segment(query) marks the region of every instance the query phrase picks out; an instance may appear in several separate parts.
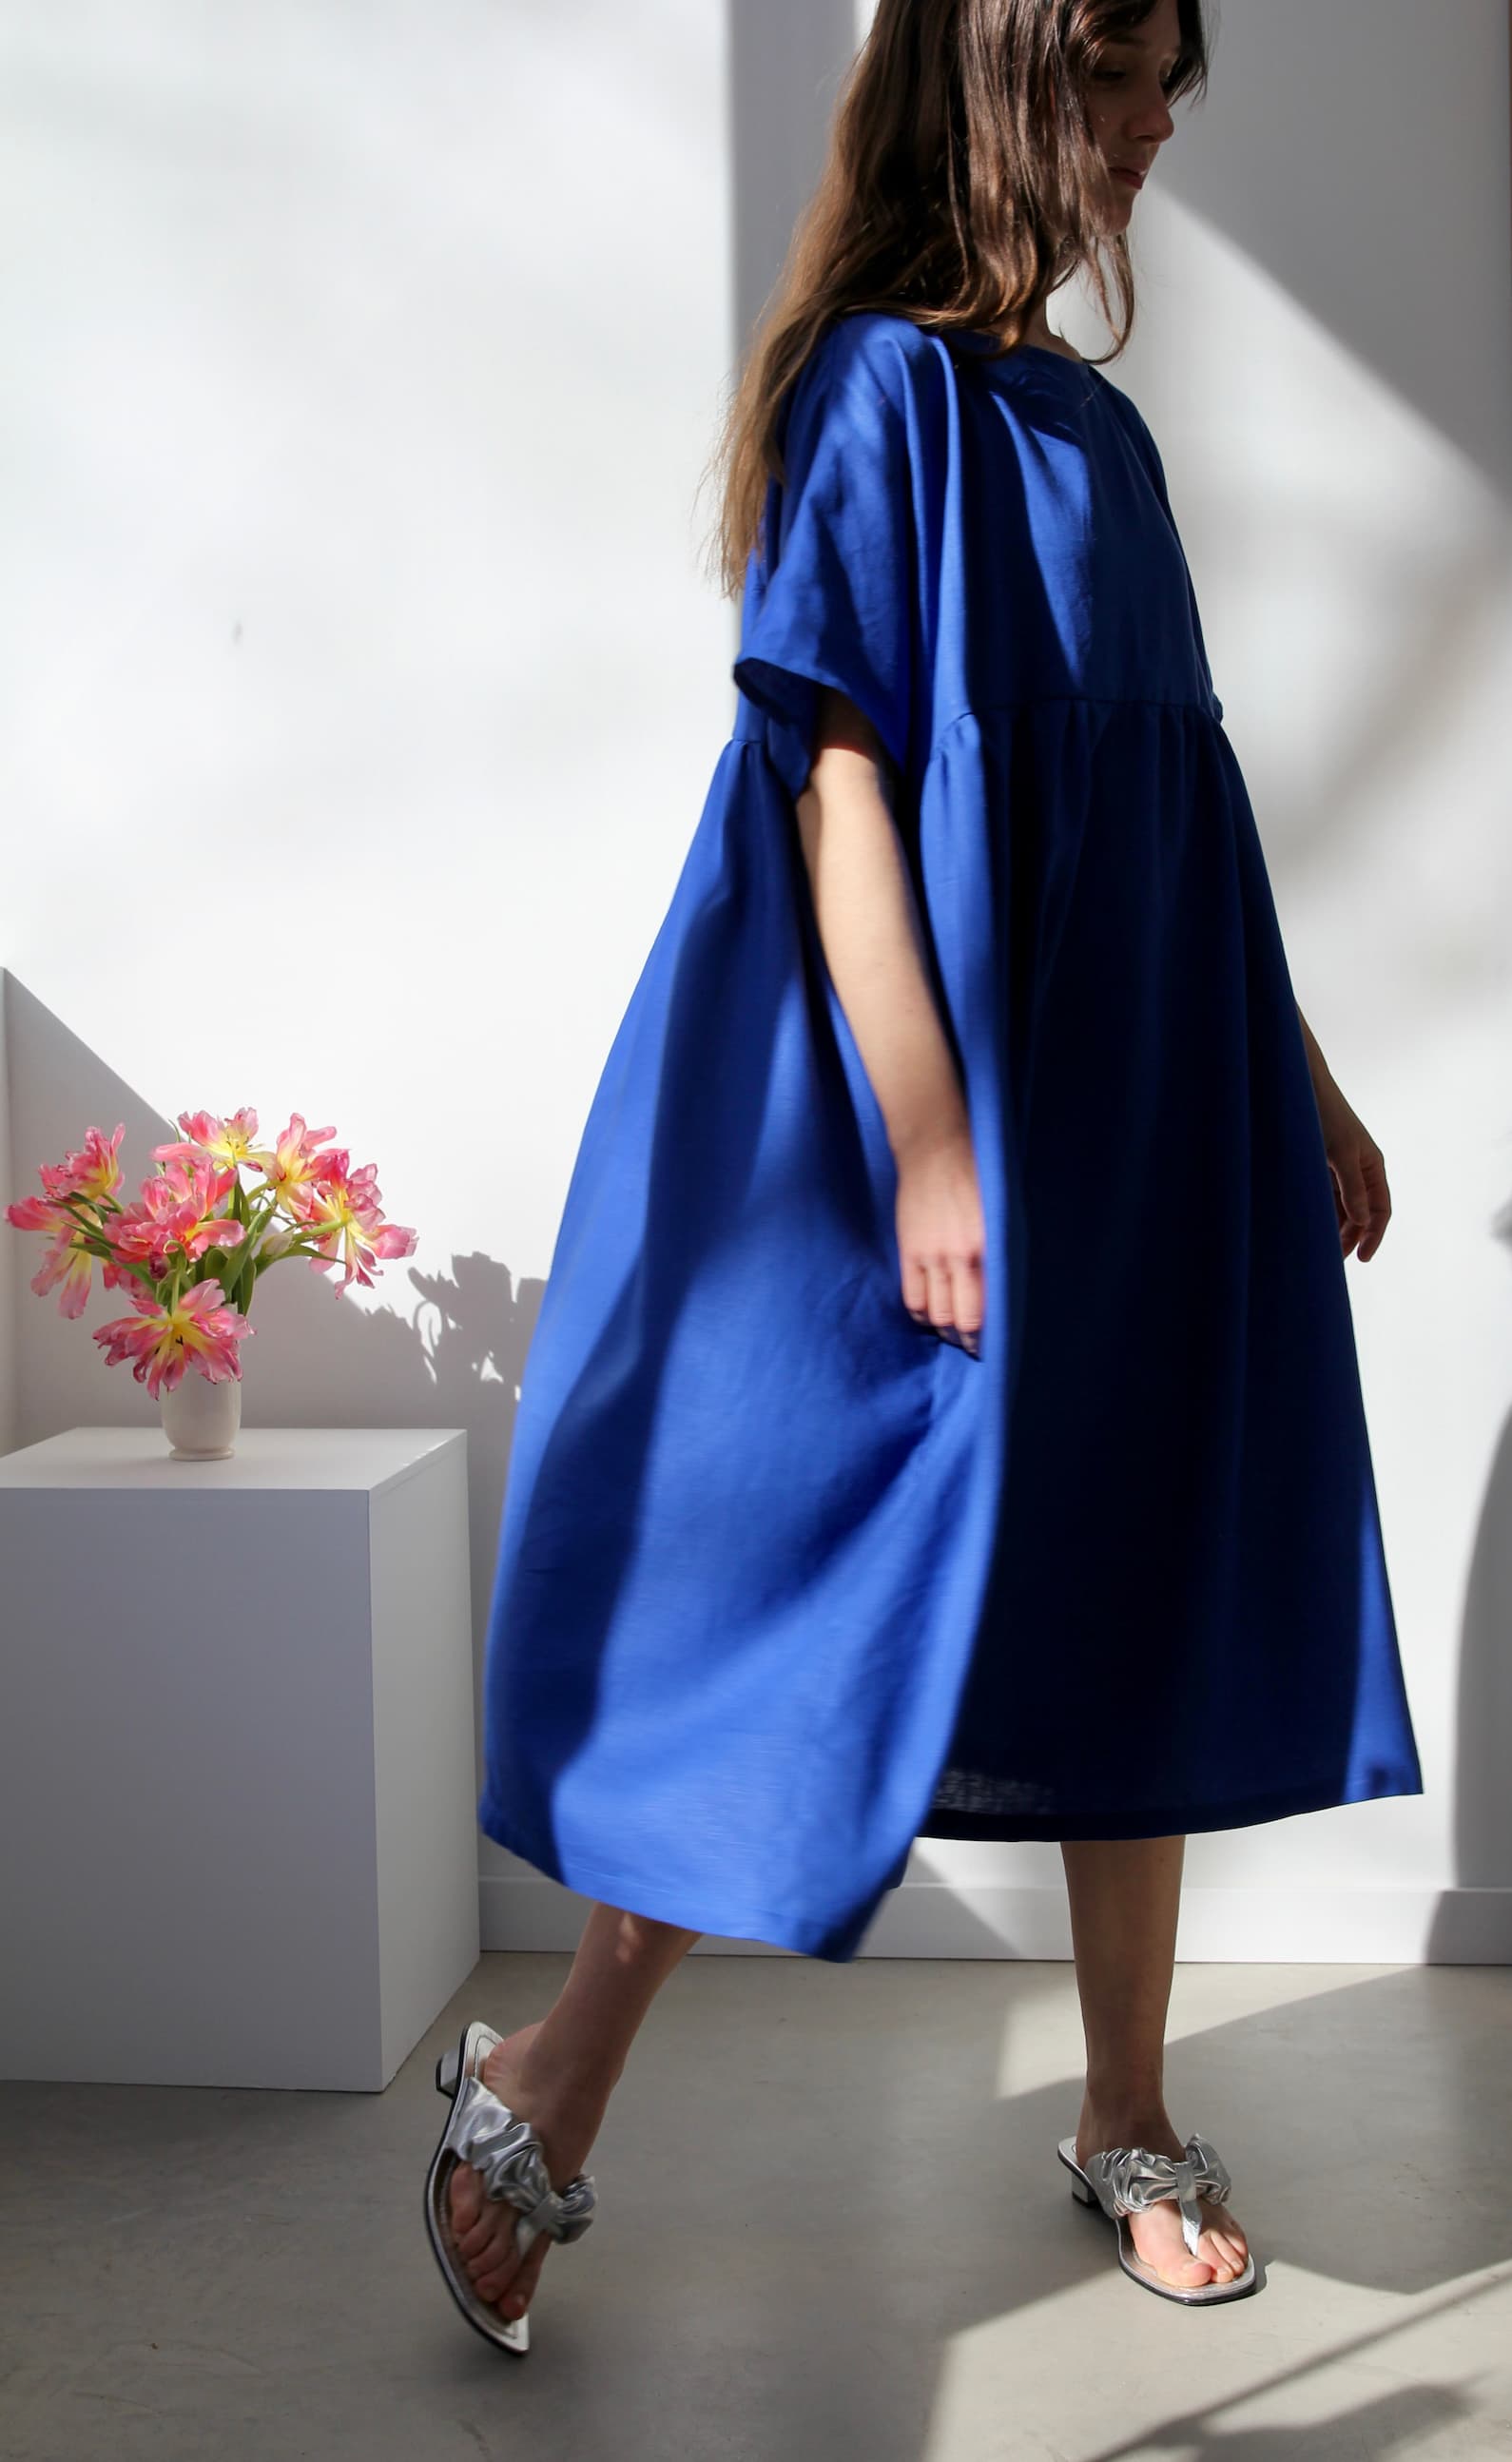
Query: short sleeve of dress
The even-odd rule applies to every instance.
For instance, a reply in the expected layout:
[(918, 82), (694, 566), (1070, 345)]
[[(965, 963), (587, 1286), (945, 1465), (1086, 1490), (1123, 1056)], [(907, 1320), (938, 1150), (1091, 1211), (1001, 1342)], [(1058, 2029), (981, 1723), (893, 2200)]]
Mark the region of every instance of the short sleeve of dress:
[(794, 799), (807, 784), (821, 683), (844, 692), (871, 721), (899, 773), (908, 768), (913, 701), (916, 585), (911, 467), (902, 359), (895, 341), (877, 342), (878, 317), (839, 319), (806, 359), (789, 392), (778, 438), (787, 478), (768, 482), (763, 537), (769, 562), (753, 547), (747, 565), (740, 650), (732, 670), (738, 688), (765, 715), (767, 750)]

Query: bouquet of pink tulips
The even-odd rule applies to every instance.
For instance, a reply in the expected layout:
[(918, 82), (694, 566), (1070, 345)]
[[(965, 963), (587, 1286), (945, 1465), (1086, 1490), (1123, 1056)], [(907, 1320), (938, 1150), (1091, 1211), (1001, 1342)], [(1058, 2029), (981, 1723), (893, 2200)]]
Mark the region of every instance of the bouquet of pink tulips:
[[(60, 1313), (76, 1318), (89, 1300), (94, 1259), (100, 1259), (105, 1287), (138, 1285), (135, 1310), (93, 1330), (112, 1365), (130, 1357), (137, 1381), (172, 1391), (191, 1365), (213, 1384), (241, 1376), (240, 1345), (254, 1332), (247, 1315), (258, 1275), (280, 1257), (305, 1257), (317, 1272), (344, 1261), (343, 1289), (354, 1280), (371, 1287), (370, 1262), (412, 1254), (416, 1231), (382, 1220), (374, 1164), (351, 1172), (346, 1150), (317, 1151), (335, 1130), (310, 1131), (297, 1113), (272, 1148), (256, 1146), (257, 1112), (245, 1107), (225, 1120), (205, 1112), (178, 1114), (183, 1139), (152, 1149), (160, 1173), (140, 1183), (140, 1201), (123, 1206), (115, 1198), (122, 1179), (117, 1159), (124, 1124), (107, 1140), (92, 1127), (82, 1149), (58, 1165), (39, 1165), (45, 1194), (5, 1207), (13, 1226), (49, 1233), (49, 1247), (31, 1286), (39, 1296), (58, 1287)], [(243, 1165), (261, 1176), (261, 1186), (243, 1188)]]

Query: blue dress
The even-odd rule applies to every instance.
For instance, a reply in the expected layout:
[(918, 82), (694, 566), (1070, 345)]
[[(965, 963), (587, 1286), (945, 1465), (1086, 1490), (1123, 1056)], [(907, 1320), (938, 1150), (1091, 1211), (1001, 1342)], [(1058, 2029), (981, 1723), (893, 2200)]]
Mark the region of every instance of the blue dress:
[[(486, 1643), (485, 1832), (573, 1890), (699, 1931), (847, 1960), (919, 1837), (1131, 1837), (1214, 1830), (1422, 1788), (1391, 1605), (1330, 1176), (1261, 842), (1216, 695), (1157, 449), (1134, 402), (1099, 371), (1035, 346), (994, 359), (989, 336), (929, 336), (904, 316), (868, 311), (832, 326), (791, 387), (766, 513), (775, 554), (747, 567), (735, 717), (668, 909), (607, 1058), (572, 1177), (519, 1397)], [(885, 1127), (823, 961), (795, 820), (820, 680), (843, 689), (874, 722), (896, 769), (896, 818), (917, 893), (931, 978), (966, 1093), (986, 1228), (984, 1328), (978, 1357), (915, 1326), (902, 1302)]]

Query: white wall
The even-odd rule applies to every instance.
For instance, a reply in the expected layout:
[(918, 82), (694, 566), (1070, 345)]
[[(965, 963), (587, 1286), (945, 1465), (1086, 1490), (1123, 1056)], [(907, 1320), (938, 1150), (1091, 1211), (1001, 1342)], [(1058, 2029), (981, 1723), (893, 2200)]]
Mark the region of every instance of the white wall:
[[(811, 177), (851, 29), (850, 1), (561, 0), (550, 11), (472, 0), (264, 1), (253, 21), (185, 4), (30, 3), (0, 19), (0, 297), (11, 345), (0, 486), (0, 802), (6, 831), (0, 932), (13, 1197), (89, 1126), (124, 1122), (132, 1180), (181, 1107), (333, 1122), (421, 1242), (364, 1303), (290, 1266), (260, 1286), (244, 1398), (247, 1423), (425, 1422), (469, 1430), (475, 1616), (482, 1643), (516, 1385), (583, 1116), (729, 731), (734, 617), (701, 571), (713, 491), (696, 492), (732, 360)], [(1428, 1793), (1190, 1842), (1182, 1955), (1496, 1956), (1509, 1954), (1512, 1540), (1507, 1206), (1512, 1188), (1505, 730), (1512, 655), (1512, 379), (1506, 10), (1487, 0), (1224, 0), (1208, 101), (1181, 123), (1134, 217), (1142, 310), (1135, 344), (1110, 375), (1140, 401), (1163, 448), (1229, 730), (1250, 781), (1300, 998), (1342, 1085), (1385, 1148), (1397, 1214), (1378, 1258), (1349, 1269), (1392, 1573)], [(1056, 1849), (923, 1842), (871, 1946), (1051, 1954), (1067, 1946)], [(26, 1288), (40, 1247), (0, 1224), (0, 1444), (25, 1444), (77, 1421), (154, 1420), (155, 1405), (87, 1339), (119, 1304), (100, 1290), (76, 1325)], [(486, 1938), (570, 1943), (578, 1910), (485, 1841)], [(1101, 347), (1082, 304), (1060, 318), (1081, 348)]]
[[(421, 1237), (365, 1300), (297, 1265), (269, 1273), (245, 1357), (246, 1423), (425, 1423), (468, 1429), (475, 1620), (486, 1616), (513, 1399), (582, 1118), (608, 1044), (666, 903), (731, 712), (729, 617), (699, 569), (705, 507), (694, 501), (731, 349), (723, 27), (703, 0), (528, 10), (479, 0), (261, 0), (253, 12), (70, 0), (0, 16), (0, 309), (11, 342), (0, 487), (0, 795), (13, 1163), (6, 1197), (37, 1187), (36, 1163), (123, 1119), (131, 1186), (181, 1108), (254, 1106), (270, 1134), (296, 1109), (377, 1164), (386, 1210)], [(87, 1338), (121, 1303), (100, 1287), (78, 1323), (26, 1289), (41, 1245), (0, 1223), (16, 1348), (10, 1445), (79, 1422), (156, 1421), (158, 1406)]]

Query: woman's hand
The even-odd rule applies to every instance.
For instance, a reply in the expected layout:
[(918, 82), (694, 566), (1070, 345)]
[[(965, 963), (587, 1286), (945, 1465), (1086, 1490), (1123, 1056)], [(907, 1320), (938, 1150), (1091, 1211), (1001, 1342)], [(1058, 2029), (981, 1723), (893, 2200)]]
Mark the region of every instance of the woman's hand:
[(1334, 1186), (1334, 1199), (1344, 1257), (1356, 1249), (1360, 1263), (1367, 1262), (1378, 1249), (1392, 1213), (1392, 1207), (1382, 1154), (1327, 1069), (1320, 1062), (1312, 1068), (1314, 1092)]
[(896, 1217), (903, 1303), (917, 1322), (954, 1329), (966, 1350), (976, 1356), (984, 1311), (983, 1264), (985, 1228), (973, 1145), (964, 1122), (912, 1140), (894, 1153), (898, 1167)]
[(1327, 1154), (1333, 1179), (1335, 1207), (1344, 1257), (1357, 1247), (1359, 1262), (1368, 1262), (1379, 1246), (1393, 1210), (1381, 1152), (1334, 1082), (1320, 1047), (1298, 1004), (1297, 1010)]

